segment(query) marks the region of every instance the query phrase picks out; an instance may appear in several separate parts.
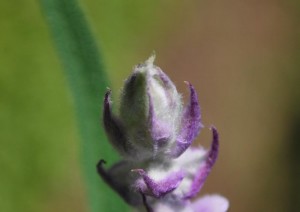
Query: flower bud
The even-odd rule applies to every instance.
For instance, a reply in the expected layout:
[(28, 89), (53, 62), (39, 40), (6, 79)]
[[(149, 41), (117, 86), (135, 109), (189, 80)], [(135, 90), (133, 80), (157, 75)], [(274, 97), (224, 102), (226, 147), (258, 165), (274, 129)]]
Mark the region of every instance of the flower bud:
[(147, 61), (136, 66), (131, 75), (126, 81), (121, 94), (119, 118), (112, 115), (110, 108), (110, 90), (106, 92), (104, 103), (104, 125), (109, 138), (111, 142), (114, 146), (125, 158), (134, 160), (139, 159), (141, 160), (165, 158), (176, 158), (182, 154), (191, 144), (194, 139), (198, 134), (202, 126), (200, 110), (198, 103), (197, 95), (193, 87), (190, 83), (186, 82), (190, 90), (190, 102), (183, 110), (181, 96), (177, 91), (175, 86), (166, 74), (158, 67), (153, 64), (155, 58), (153, 54)]
[(110, 141), (123, 157), (121, 161), (115, 164), (108, 169), (104, 168), (105, 161), (101, 159), (97, 165), (97, 171), (103, 180), (113, 189), (129, 204), (137, 208), (155, 212), (164, 211), (214, 211), (225, 212), (229, 206), (228, 200), (218, 195), (205, 196), (196, 201), (191, 201), (199, 192), (217, 159), (219, 148), (219, 136), (215, 127), (211, 127), (212, 133), (212, 141), (210, 149), (206, 150), (201, 147), (190, 147), (202, 127), (200, 109), (196, 92), (193, 86), (188, 82), (186, 83), (190, 91), (190, 98), (188, 103), (183, 109), (181, 97), (173, 83), (161, 69), (153, 64), (155, 56), (151, 56), (146, 62), (135, 67), (131, 76), (126, 80), (121, 96), (119, 117), (115, 116), (111, 113), (110, 90), (106, 92), (104, 100), (103, 122), (107, 134)]
[(120, 104), (120, 119), (124, 124), (125, 130), (127, 134), (129, 142), (135, 146), (139, 152), (143, 152), (143, 157), (152, 157), (169, 149), (175, 141), (180, 123), (182, 108), (181, 96), (178, 93), (175, 86), (165, 73), (158, 67), (153, 64), (154, 58), (154, 54), (144, 63), (136, 66), (131, 76), (126, 81), (122, 93)]

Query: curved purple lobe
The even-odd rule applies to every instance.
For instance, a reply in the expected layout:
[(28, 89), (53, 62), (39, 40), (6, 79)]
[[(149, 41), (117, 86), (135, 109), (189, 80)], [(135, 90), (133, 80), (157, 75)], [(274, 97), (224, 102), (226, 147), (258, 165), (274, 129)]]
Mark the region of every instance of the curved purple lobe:
[(219, 138), (218, 133), (215, 127), (211, 127), (213, 138), (210, 150), (209, 151), (207, 157), (203, 166), (201, 166), (193, 181), (189, 192), (185, 195), (184, 199), (188, 199), (192, 198), (197, 195), (197, 194), (201, 189), (203, 187), (204, 183), (212, 168), (215, 163), (216, 160), (218, 155), (219, 143)]
[(107, 163), (103, 160), (100, 160), (97, 165), (97, 171), (101, 178), (114, 190), (129, 204), (134, 206), (141, 205), (142, 203), (142, 199), (140, 195), (132, 190), (131, 187), (131, 182), (128, 182), (127, 178), (126, 177), (128, 174), (128, 170), (130, 170), (130, 164), (124, 161), (122, 161), (114, 165), (107, 171), (103, 166), (103, 164)]
[(201, 122), (201, 116), (200, 107), (198, 101), (197, 94), (194, 88), (189, 82), (184, 82), (189, 86), (190, 92), (190, 102), (185, 108), (183, 113), (181, 130), (176, 140), (177, 141), (176, 146), (172, 152), (171, 155), (175, 158), (179, 157), (192, 143), (195, 138), (196, 138), (200, 131), (200, 130), (203, 126)]
[(124, 130), (120, 121), (115, 117), (113, 115), (111, 111), (110, 100), (111, 91), (112, 90), (108, 89), (105, 95), (104, 102), (103, 121), (105, 130), (108, 136), (110, 141), (116, 150), (118, 150), (120, 154), (121, 154), (126, 157), (132, 155), (133, 151), (133, 148), (127, 140), (125, 134)]
[(171, 173), (171, 174), (164, 179), (157, 182), (156, 182), (146, 174), (146, 172), (142, 169), (135, 169), (131, 171), (133, 171), (138, 172), (141, 177), (142, 177), (145, 184), (145, 185), (138, 183), (136, 185), (137, 189), (144, 194), (152, 196), (158, 198), (162, 197), (176, 189), (184, 178), (184, 172), (180, 171)]

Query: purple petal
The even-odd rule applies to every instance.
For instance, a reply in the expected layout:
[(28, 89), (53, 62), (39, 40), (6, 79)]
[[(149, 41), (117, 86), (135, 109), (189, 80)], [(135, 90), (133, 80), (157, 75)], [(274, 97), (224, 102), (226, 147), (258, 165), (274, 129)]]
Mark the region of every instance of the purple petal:
[(191, 206), (194, 212), (225, 212), (227, 211), (229, 207), (229, 203), (227, 199), (221, 196), (217, 195), (207, 195), (195, 201)]
[(199, 133), (201, 128), (203, 127), (201, 120), (200, 105), (199, 107), (198, 101), (197, 94), (193, 86), (188, 82), (185, 83), (189, 86), (190, 92), (190, 101), (189, 103), (184, 110), (183, 116), (182, 119), (182, 124), (180, 133), (177, 138), (177, 143), (175, 148), (172, 153), (171, 153), (173, 157), (177, 158), (178, 157), (188, 148)]
[(158, 198), (162, 197), (171, 192), (179, 186), (184, 177), (184, 172), (180, 171), (171, 173), (171, 174), (164, 179), (157, 182), (148, 176), (144, 170), (142, 169), (135, 169), (131, 171), (135, 171), (139, 173), (142, 177), (143, 181), (137, 181), (137, 182), (135, 186), (138, 190), (144, 194), (152, 196)]
[(103, 160), (100, 160), (97, 165), (97, 171), (98, 173), (105, 182), (114, 190), (129, 204), (134, 206), (142, 204), (142, 199), (140, 195), (136, 192), (134, 192), (131, 188), (132, 183), (136, 180), (129, 177), (128, 176), (130, 171), (132, 167), (131, 166), (128, 162), (122, 161), (118, 163), (113, 166), (108, 171), (103, 168), (103, 164), (107, 163)]
[(212, 127), (211, 129), (213, 134), (213, 139), (210, 150), (203, 166), (201, 166), (193, 181), (189, 192), (185, 195), (184, 199), (189, 199), (197, 195), (197, 194), (200, 190), (204, 184), (204, 183), (212, 168), (216, 160), (218, 155), (219, 143), (218, 133), (216, 129), (217, 128)]
[(132, 146), (127, 140), (124, 130), (120, 121), (116, 117), (115, 118), (111, 112), (110, 105), (110, 98), (111, 90), (107, 90), (106, 94), (105, 95), (104, 102), (103, 121), (105, 130), (108, 136), (110, 141), (114, 147), (118, 150), (121, 155), (125, 156), (129, 156), (133, 154), (134, 150)]

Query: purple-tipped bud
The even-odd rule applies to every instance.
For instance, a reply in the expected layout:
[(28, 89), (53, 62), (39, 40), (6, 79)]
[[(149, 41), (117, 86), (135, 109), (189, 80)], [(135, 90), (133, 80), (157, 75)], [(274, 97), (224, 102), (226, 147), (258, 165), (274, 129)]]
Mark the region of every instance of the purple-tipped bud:
[(140, 209), (144, 208), (148, 212), (172, 211), (176, 212), (183, 211), (189, 211), (193, 212), (206, 211), (224, 212), (229, 208), (228, 200), (218, 195), (205, 196), (194, 202), (190, 200), (199, 193), (217, 158), (219, 149), (219, 137), (216, 128), (212, 126), (212, 142), (210, 150), (206, 150), (201, 147), (190, 147), (202, 128), (200, 108), (196, 91), (190, 82), (186, 82), (190, 93), (190, 100), (183, 109), (181, 97), (173, 83), (161, 69), (153, 64), (155, 56), (153, 55), (145, 62), (135, 67), (132, 74), (126, 81), (122, 92), (120, 106), (120, 113), (118, 117), (112, 113), (110, 98), (111, 90), (107, 91), (104, 99), (103, 122), (108, 138), (117, 151), (123, 156), (123, 160), (107, 169), (103, 167), (104, 161), (100, 160), (97, 166), (98, 173), (109, 186), (113, 189), (128, 203)]
[(138, 157), (145, 158), (149, 158), (158, 157), (166, 152), (170, 152), (170, 149), (176, 141), (177, 133), (181, 124), (182, 106), (181, 96), (177, 91), (175, 86), (165, 73), (158, 67), (153, 64), (155, 58), (154, 54), (144, 63), (136, 66), (131, 76), (126, 81), (122, 93), (120, 105), (120, 119), (124, 125), (128, 137), (128, 141), (141, 153)]

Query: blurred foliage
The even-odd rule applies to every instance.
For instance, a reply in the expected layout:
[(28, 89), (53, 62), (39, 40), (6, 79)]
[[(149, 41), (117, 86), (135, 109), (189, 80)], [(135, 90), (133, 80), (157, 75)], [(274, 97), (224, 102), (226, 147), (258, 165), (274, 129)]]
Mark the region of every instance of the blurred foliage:
[(66, 175), (72, 173), (72, 156), (76, 151), (73, 144), (76, 140), (73, 117), (70, 100), (67, 94), (60, 68), (47, 33), (46, 27), (40, 13), (38, 4), (31, 2), (0, 1), (0, 23), (2, 32), (0, 36), (0, 76), (0, 116), (1, 122), (0, 131), (1, 137), (0, 164), (1, 168), (0, 177), (0, 211), (39, 211), (46, 209), (48, 205), (62, 198), (66, 200), (72, 199), (72, 195), (63, 198), (59, 193), (61, 185), (65, 185), (65, 190), (77, 181)]
[(87, 191), (89, 206), (90, 210), (95, 212), (104, 210), (115, 211), (126, 211), (126, 205), (120, 198), (115, 195), (106, 195), (112, 192), (106, 185), (99, 186), (100, 179), (96, 172), (95, 165), (99, 160), (104, 158), (109, 161), (116, 161), (116, 154), (105, 137), (105, 133), (100, 126), (99, 119), (102, 109), (101, 110), (102, 101), (107, 85), (107, 78), (96, 43), (91, 33), (77, 0), (41, 0), (41, 5), (51, 31), (69, 83), (74, 98), (74, 102), (78, 119), (81, 142), (80, 148), (84, 175), (86, 179)]

